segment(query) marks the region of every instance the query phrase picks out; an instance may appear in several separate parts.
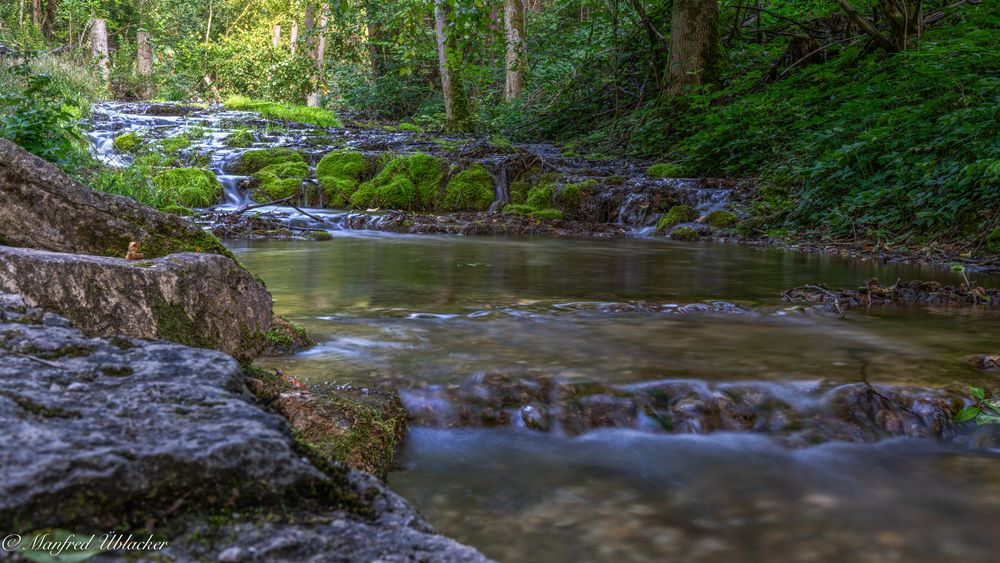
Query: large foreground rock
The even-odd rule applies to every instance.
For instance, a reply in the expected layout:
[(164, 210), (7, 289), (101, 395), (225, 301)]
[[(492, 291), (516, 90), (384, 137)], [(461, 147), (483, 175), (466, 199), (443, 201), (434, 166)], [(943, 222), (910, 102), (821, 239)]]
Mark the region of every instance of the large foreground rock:
[(61, 252), (124, 257), (131, 241), (140, 242), (146, 257), (157, 257), (176, 252), (189, 251), (207, 252), (231, 256), (227, 249), (213, 236), (190, 224), (181, 218), (146, 207), (128, 198), (96, 192), (70, 178), (55, 166), (31, 154), (12, 142), (0, 138), (0, 244)]
[(94, 336), (122, 335), (141, 338), (158, 338), (192, 346), (223, 351), (244, 362), (255, 357), (264, 349), (266, 333), (271, 325), (271, 296), (260, 282), (228, 257), (211, 254), (183, 253), (153, 260), (129, 261), (124, 259), (48, 252), (0, 246), (0, 291), (22, 295), (30, 306), (40, 307), (67, 317), (86, 334)]
[[(321, 459), (322, 471), (304, 457), (284, 420), (259, 408), (246, 389), (239, 364), (219, 352), (128, 338), (89, 338), (71, 327), (67, 319), (29, 307), (19, 297), (0, 294), (0, 420), (8, 445), (0, 450), (0, 530), (24, 535), (39, 528), (60, 527), (81, 534), (149, 529), (170, 544), (166, 550), (152, 555), (157, 560), (262, 560), (359, 561), (384, 560), (483, 561), (478, 552), (435, 534), (426, 522), (404, 501), (373, 477)], [(136, 555), (105, 553), (100, 559)]]

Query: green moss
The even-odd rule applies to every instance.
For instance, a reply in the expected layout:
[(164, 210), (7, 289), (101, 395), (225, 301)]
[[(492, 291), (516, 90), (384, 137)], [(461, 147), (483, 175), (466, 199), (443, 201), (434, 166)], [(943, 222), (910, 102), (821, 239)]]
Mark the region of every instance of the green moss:
[(224, 143), (227, 147), (236, 148), (243, 148), (251, 146), (254, 142), (254, 136), (252, 131), (245, 129), (240, 129), (233, 132), (225, 138)]
[(441, 185), (445, 174), (445, 164), (442, 159), (423, 153), (416, 153), (412, 155), (392, 158), (372, 180), (361, 185), (353, 197), (353, 206), (363, 208), (372, 207), (409, 210), (432, 209), (436, 206), (440, 198)]
[(255, 100), (241, 96), (232, 96), (224, 102), (225, 108), (233, 110), (255, 112), (266, 118), (283, 120), (322, 127), (341, 127), (342, 123), (335, 114), (322, 108), (312, 107)]
[(719, 228), (729, 228), (734, 226), (739, 223), (738, 217), (734, 214), (730, 212), (721, 210), (717, 210), (709, 213), (705, 216), (704, 223), (712, 227)]
[(284, 198), (294, 194), (300, 189), (304, 180), (309, 174), (309, 167), (303, 162), (281, 162), (264, 167), (254, 175), (260, 182), (254, 197), (259, 201), (266, 202)]
[(690, 227), (679, 227), (670, 232), (670, 238), (674, 240), (687, 241), (693, 241), (698, 239), (701, 237), (696, 230)]
[(328, 207), (343, 208), (348, 206), (354, 194), (368, 170), (368, 161), (360, 152), (344, 150), (331, 152), (324, 156), (317, 166), (316, 173), (317, 178), (328, 199)]
[(177, 166), (179, 163), (175, 157), (169, 156), (156, 152), (152, 152), (136, 157), (133, 163), (136, 168), (147, 174), (162, 168)]
[(407, 122), (401, 122), (396, 128), (397, 130), (402, 131), (422, 133), (424, 131), (422, 127), (413, 123)]
[(470, 167), (453, 177), (447, 184), (442, 204), (443, 209), (451, 211), (482, 211), (488, 209), (494, 200), (493, 177), (484, 166), (478, 164)]
[(181, 150), (191, 146), (191, 141), (189, 138), (182, 136), (178, 136), (164, 139), (159, 142), (159, 145), (163, 152), (170, 154), (175, 154)]
[(269, 329), (264, 336), (266, 342), (265, 355), (290, 354), (311, 346), (313, 342), (309, 337), (305, 329), (281, 316), (275, 316)]
[(531, 206), (537, 209), (542, 209), (550, 207), (553, 201), (553, 190), (552, 185), (548, 184), (538, 185), (530, 189), (527, 194), (526, 203)]
[(207, 207), (216, 203), (220, 200), (223, 194), (223, 189), (213, 172), (207, 170), (195, 168), (178, 168), (165, 171), (154, 177), (153, 182), (155, 187), (165, 193), (165, 198), (173, 201), (174, 205), (190, 208)]
[(513, 153), (517, 151), (515, 145), (508, 139), (499, 134), (494, 134), (489, 139), (490, 146), (496, 150), (508, 153)]
[(113, 146), (118, 151), (130, 154), (137, 154), (143, 148), (144, 142), (142, 138), (138, 132), (134, 131), (117, 136), (113, 141)]
[(238, 164), (235, 168), (238, 173), (250, 175), (268, 166), (281, 163), (292, 162), (305, 163), (305, 160), (300, 152), (289, 148), (271, 148), (269, 149), (261, 149), (251, 150), (242, 155)]
[(693, 221), (698, 218), (698, 213), (692, 207), (684, 205), (672, 207), (659, 221), (657, 225), (657, 231), (661, 231), (676, 224), (686, 222)]
[(563, 218), (563, 212), (559, 210), (555, 209), (544, 209), (535, 211), (530, 214), (531, 216), (539, 219), (552, 220), (559, 220)]
[(503, 208), (503, 213), (507, 214), (518, 215), (522, 215), (526, 216), (536, 211), (535, 207), (525, 204), (509, 204)]
[(660, 163), (650, 166), (647, 170), (647, 175), (656, 178), (683, 178), (689, 176), (690, 172), (682, 165), (674, 163)]
[(159, 302), (153, 303), (151, 308), (156, 325), (156, 336), (165, 340), (197, 348), (213, 348), (213, 344), (205, 339), (201, 333), (202, 323), (188, 316), (181, 304), (170, 304), (161, 299)]
[(585, 196), (597, 186), (597, 180), (588, 180), (578, 183), (566, 185), (554, 194), (554, 199), (555, 207), (561, 210), (565, 213), (573, 215), (578, 212)]

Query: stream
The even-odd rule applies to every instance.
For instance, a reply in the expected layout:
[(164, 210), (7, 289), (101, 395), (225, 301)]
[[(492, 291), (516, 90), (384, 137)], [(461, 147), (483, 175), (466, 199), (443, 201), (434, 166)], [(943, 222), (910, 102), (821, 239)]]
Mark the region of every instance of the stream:
[[(266, 280), (276, 312), (305, 327), (318, 345), (294, 356), (263, 359), (262, 366), (281, 368), (307, 383), (367, 387), (388, 383), (398, 388), (414, 421), (389, 485), (417, 506), (439, 531), (500, 561), (750, 561), (988, 561), (1000, 554), (1000, 452), (995, 428), (971, 429), (963, 439), (936, 440), (909, 423), (921, 408), (953, 400), (971, 384), (996, 389), (995, 374), (971, 367), (967, 355), (999, 352), (1000, 314), (985, 310), (888, 307), (851, 311), (842, 319), (830, 311), (791, 305), (781, 300), (783, 290), (813, 282), (852, 288), (869, 279), (925, 279), (958, 285), (961, 275), (939, 267), (889, 264), (718, 243), (686, 243), (644, 235), (656, 217), (631, 211), (635, 199), (626, 198), (615, 215), (634, 229), (634, 236), (609, 240), (408, 235), (330, 227), (331, 240), (226, 240), (243, 264)], [(871, 390), (883, 394), (899, 388), (915, 400), (909, 407), (883, 415), (903, 421), (873, 426), (848, 413)], [(106, 107), (115, 126), (90, 132), (96, 147), (108, 157), (111, 134), (133, 127), (179, 127), (171, 118), (131, 119)], [(716, 190), (698, 197), (713, 209), (726, 199)], [(221, 148), (211, 158), (221, 172), (232, 154)], [(300, 143), (302, 139), (286, 132), (262, 143)], [(228, 183), (226, 207), (242, 203), (234, 183)], [(367, 139), (361, 132), (335, 130), (327, 135)], [(979, 284), (995, 288), (1000, 279), (977, 274)]]

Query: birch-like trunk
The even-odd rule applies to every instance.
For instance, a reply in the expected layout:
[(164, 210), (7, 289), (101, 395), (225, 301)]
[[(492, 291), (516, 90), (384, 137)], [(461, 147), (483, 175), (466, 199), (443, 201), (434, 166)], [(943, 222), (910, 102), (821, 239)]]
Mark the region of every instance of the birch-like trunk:
[(105, 82), (110, 81), (110, 65), (107, 28), (106, 19), (98, 18), (93, 20), (91, 32), (91, 54), (92, 58), (100, 68), (102, 76)]
[(321, 5), (319, 19), (319, 28), (314, 37), (314, 47), (312, 55), (315, 62), (316, 70), (313, 79), (314, 89), (307, 99), (307, 106), (312, 107), (320, 107), (322, 100), (321, 88), (324, 80), (325, 62), (325, 50), (326, 40), (325, 33), (328, 22), (328, 5), (325, 3)]
[(277, 49), (280, 45), (281, 37), (281, 24), (274, 24), (272, 31), (272, 44), (273, 48)]
[(435, 0), (435, 33), (438, 51), (439, 68), (446, 115), (446, 129), (453, 131), (467, 130), (469, 117), (464, 85), (456, 70), (456, 63), (455, 42), (448, 31), (450, 9), (446, 0)]
[(155, 94), (155, 84), (153, 74), (153, 55), (151, 41), (151, 37), (149, 32), (140, 31), (136, 33), (137, 49), (137, 72), (143, 83), (142, 88), (142, 95), (144, 99), (151, 99)]
[(525, 38), (525, 20), (522, 0), (504, 0), (504, 19), (506, 42), (506, 57), (505, 64), (506, 74), (504, 98), (510, 102), (520, 96), (523, 91), (527, 66), (527, 50)]

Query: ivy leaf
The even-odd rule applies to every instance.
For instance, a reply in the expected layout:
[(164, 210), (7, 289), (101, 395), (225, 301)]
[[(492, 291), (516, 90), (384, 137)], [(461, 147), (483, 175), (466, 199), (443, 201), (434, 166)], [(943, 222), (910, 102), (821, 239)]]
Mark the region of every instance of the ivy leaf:
[(980, 400), (985, 400), (985, 390), (980, 387), (969, 387), (969, 391), (972, 396)]
[(954, 420), (958, 423), (963, 423), (979, 416), (981, 412), (980, 408), (976, 407), (967, 407), (960, 410), (956, 415)]
[(976, 416), (976, 422), (978, 425), (995, 424), (1000, 424), (1000, 415), (987, 414), (983, 413)]

